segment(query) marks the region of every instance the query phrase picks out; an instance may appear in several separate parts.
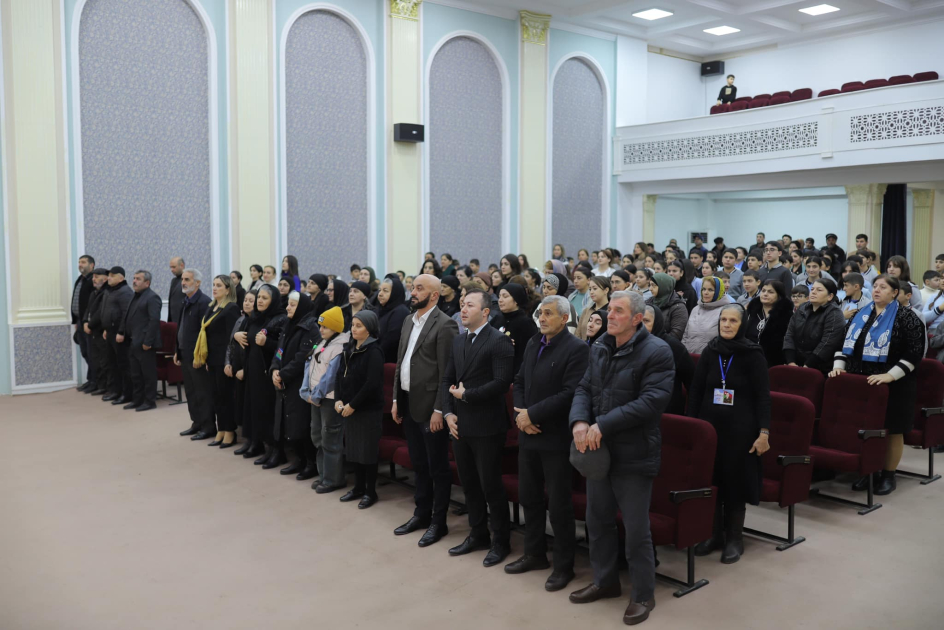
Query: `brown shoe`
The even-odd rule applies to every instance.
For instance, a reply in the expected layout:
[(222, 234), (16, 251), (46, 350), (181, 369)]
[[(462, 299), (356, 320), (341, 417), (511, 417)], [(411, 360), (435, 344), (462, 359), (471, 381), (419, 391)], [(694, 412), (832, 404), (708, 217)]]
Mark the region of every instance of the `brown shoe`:
[(631, 602), (628, 606), (624, 614), (623, 620), (626, 625), (635, 625), (641, 623), (647, 619), (651, 611), (655, 606), (655, 600), (653, 596), (652, 598), (644, 602)]
[(594, 602), (600, 599), (611, 598), (617, 598), (621, 596), (621, 584), (617, 581), (612, 585), (605, 587), (600, 587), (593, 583), (582, 589), (571, 593), (569, 597), (571, 603), (579, 604), (590, 603)]

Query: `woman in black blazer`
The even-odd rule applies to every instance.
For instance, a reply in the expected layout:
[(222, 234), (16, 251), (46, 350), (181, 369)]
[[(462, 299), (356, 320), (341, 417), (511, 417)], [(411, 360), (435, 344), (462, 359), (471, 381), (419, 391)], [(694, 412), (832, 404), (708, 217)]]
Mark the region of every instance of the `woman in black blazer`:
[(783, 346), (786, 333), (793, 315), (793, 303), (781, 281), (767, 279), (762, 285), (757, 298), (749, 302), (746, 308), (747, 320), (745, 334), (749, 340), (759, 344), (763, 350), (769, 367), (785, 364)]
[(236, 443), (236, 420), (234, 414), (234, 396), (232, 379), (225, 375), (226, 356), (232, 330), (240, 315), (240, 311), (236, 301), (236, 285), (229, 275), (219, 275), (214, 278), (212, 286), (212, 300), (203, 318), (194, 354), (194, 368), (199, 367), (198, 363), (209, 372), (212, 378), (213, 389), (212, 393), (213, 411), (218, 429), (215, 439), (207, 445), (228, 448)]

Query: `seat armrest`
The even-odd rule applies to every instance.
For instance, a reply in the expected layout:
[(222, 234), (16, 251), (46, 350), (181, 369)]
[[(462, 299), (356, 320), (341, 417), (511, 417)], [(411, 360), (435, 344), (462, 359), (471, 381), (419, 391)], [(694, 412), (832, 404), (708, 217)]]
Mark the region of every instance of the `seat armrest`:
[(867, 440), (873, 438), (885, 438), (887, 434), (887, 430), (883, 429), (879, 430), (858, 430), (858, 437), (863, 440)]
[(812, 459), (810, 455), (779, 455), (777, 461), (781, 466), (787, 466), (797, 464), (801, 464), (808, 465), (812, 463)]
[(670, 499), (675, 505), (691, 499), (706, 498), (710, 498), (712, 495), (712, 488), (706, 488), (684, 491), (670, 491)]
[(944, 407), (933, 407), (929, 408), (922, 408), (921, 412), (924, 417), (928, 417), (936, 415), (944, 415)]

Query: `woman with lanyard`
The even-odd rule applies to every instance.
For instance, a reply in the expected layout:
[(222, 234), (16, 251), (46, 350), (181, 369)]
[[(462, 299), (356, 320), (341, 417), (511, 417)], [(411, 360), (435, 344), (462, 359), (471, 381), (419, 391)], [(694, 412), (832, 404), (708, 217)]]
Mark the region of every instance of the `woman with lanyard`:
[(722, 548), (721, 562), (728, 564), (737, 562), (743, 553), (743, 527), (747, 503), (758, 505), (763, 482), (761, 457), (769, 448), (770, 392), (766, 360), (760, 346), (746, 338), (746, 319), (742, 305), (726, 304), (721, 310), (716, 336), (709, 342), (697, 364), (688, 397), (688, 416), (708, 421), (714, 426), (718, 436), (713, 482), (719, 489), (712, 538), (696, 546), (695, 555), (704, 556)]
[[(924, 352), (924, 325), (914, 310), (900, 306), (897, 299), (901, 286), (898, 280), (884, 273), (873, 281), (872, 303), (860, 311), (850, 322), (840, 351), (836, 352), (830, 378), (835, 377), (845, 372), (867, 376), (869, 385), (887, 384), (889, 391), (885, 423), (888, 434), (886, 458), (883, 472), (874, 474), (871, 481), (875, 484), (874, 494), (887, 495), (896, 489), (895, 472), (902, 456), (904, 434), (912, 430), (917, 384), (915, 373)], [(866, 476), (855, 483), (853, 489), (859, 491), (868, 489), (870, 479)]]
[(659, 308), (664, 319), (664, 332), (679, 341), (683, 338), (689, 317), (688, 311), (682, 299), (675, 291), (675, 281), (670, 275), (656, 272), (649, 286), (653, 297), (652, 305)]
[(766, 358), (768, 367), (783, 365), (785, 361), (783, 347), (785, 336), (793, 314), (792, 300), (787, 296), (785, 287), (780, 281), (767, 279), (762, 285), (757, 299), (750, 301), (746, 308), (746, 336), (750, 341), (758, 343), (762, 349)]

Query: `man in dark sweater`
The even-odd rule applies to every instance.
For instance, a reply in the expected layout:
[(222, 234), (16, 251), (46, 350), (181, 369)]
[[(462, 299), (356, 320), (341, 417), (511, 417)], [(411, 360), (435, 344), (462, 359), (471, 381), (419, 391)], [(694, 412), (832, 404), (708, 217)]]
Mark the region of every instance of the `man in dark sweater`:
[(735, 76), (732, 74), (728, 74), (727, 79), (726, 86), (722, 87), (719, 93), (716, 105), (732, 103), (737, 99), (737, 89), (734, 85)]
[(761, 286), (765, 280), (770, 279), (780, 281), (788, 292), (792, 290), (794, 283), (794, 276), (786, 266), (782, 264), (781, 258), (783, 255), (783, 247), (780, 241), (773, 240), (766, 243), (764, 247), (764, 255), (765, 263), (759, 270)]
[(519, 429), (519, 492), (526, 523), (525, 552), (521, 558), (505, 566), (505, 573), (517, 574), (549, 567), (546, 552), (544, 491), (546, 483), (551, 521), (554, 533), (554, 568), (544, 587), (549, 591), (556, 591), (565, 587), (574, 577), (575, 520), (571, 496), (572, 472), (569, 457), (572, 434), (569, 427), (569, 414), (576, 389), (586, 371), (589, 355), (589, 346), (566, 330), (570, 312), (569, 301), (561, 296), (549, 296), (541, 302), (539, 313), (540, 333), (529, 339), (520, 369), (515, 378), (513, 391), (517, 425)]

